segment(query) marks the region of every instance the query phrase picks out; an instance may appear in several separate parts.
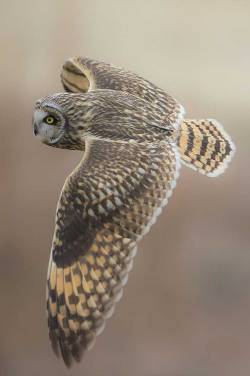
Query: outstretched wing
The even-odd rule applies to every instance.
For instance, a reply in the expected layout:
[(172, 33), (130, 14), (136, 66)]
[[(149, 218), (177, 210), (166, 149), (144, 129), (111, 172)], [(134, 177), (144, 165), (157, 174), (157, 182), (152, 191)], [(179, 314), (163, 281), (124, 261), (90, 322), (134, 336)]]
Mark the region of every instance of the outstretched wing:
[(165, 123), (168, 127), (172, 125), (175, 129), (179, 129), (184, 114), (184, 110), (181, 104), (170, 95), (150, 82), (139, 76), (133, 73), (106, 63), (80, 57), (74, 57), (69, 59), (64, 63), (61, 74), (62, 83), (66, 91), (75, 92), (85, 92), (100, 89), (109, 89), (121, 91), (134, 95), (148, 102), (157, 109), (158, 113), (162, 115)]
[[(183, 117), (185, 112), (182, 106), (171, 96), (155, 85), (141, 77), (133, 73), (106, 63), (80, 57), (74, 57), (69, 59), (64, 63), (61, 74), (62, 83), (66, 91), (75, 92), (85, 92), (100, 89), (109, 89), (122, 91), (136, 96), (150, 103), (156, 111), (161, 123), (167, 127), (172, 126), (174, 130), (179, 130), (180, 136), (177, 140), (181, 161), (184, 164), (208, 176), (217, 176), (223, 172), (232, 158), (235, 150), (235, 147), (231, 139), (217, 121), (208, 119), (192, 120), (184, 120)], [(203, 154), (191, 155), (190, 151), (193, 145), (195, 150), (201, 142), (208, 145), (207, 149), (209, 154), (207, 159)], [(187, 140), (189, 149), (183, 148), (186, 139)], [(215, 151), (212, 150), (215, 146), (211, 146), (214, 140), (216, 141)], [(206, 151), (203, 147), (202, 153)], [(211, 142), (207, 139), (211, 137)]]
[(137, 241), (148, 231), (170, 195), (178, 175), (179, 159), (175, 144), (157, 141), (157, 144), (125, 142), (114, 142), (88, 139), (83, 160), (73, 173), (67, 178), (58, 203), (55, 230), (48, 272), (47, 289), (47, 303), (49, 334), (55, 352), (61, 354), (68, 367), (73, 359), (79, 361), (84, 351), (92, 345), (96, 337), (103, 329), (107, 318), (112, 314), (115, 304), (120, 298), (135, 256)]

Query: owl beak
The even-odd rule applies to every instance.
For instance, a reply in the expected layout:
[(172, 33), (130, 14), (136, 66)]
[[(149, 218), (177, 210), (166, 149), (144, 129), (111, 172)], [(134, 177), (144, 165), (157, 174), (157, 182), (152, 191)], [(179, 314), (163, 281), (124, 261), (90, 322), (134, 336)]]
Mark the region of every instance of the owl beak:
[(38, 134), (38, 127), (35, 121), (33, 119), (33, 132), (36, 137)]
[(39, 133), (39, 126), (41, 123), (45, 115), (44, 112), (40, 111), (35, 111), (33, 118), (33, 131), (35, 136), (37, 136)]

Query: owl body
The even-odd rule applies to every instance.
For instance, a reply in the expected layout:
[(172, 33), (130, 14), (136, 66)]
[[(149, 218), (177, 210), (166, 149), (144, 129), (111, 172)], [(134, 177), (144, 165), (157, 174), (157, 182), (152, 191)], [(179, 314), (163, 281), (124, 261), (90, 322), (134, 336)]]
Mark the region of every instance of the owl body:
[[(157, 111), (147, 102), (141, 99), (123, 92), (111, 90), (97, 90), (85, 94), (73, 93), (61, 93), (49, 96), (38, 101), (36, 105), (36, 109), (39, 114), (39, 109), (44, 108), (53, 112), (55, 117), (58, 116), (58, 108), (62, 108), (61, 112), (63, 116), (67, 114), (67, 118), (53, 126), (47, 125), (50, 128), (55, 129), (58, 127), (62, 128), (62, 124), (65, 123), (61, 139), (52, 145), (60, 148), (78, 149), (82, 149), (84, 144), (83, 140), (90, 137), (106, 140), (126, 142), (130, 141), (141, 142), (155, 142), (159, 140), (169, 139), (176, 140), (178, 132), (175, 128), (167, 123), (165, 118), (158, 115)], [(44, 123), (39, 125), (44, 128)], [(47, 143), (50, 145), (50, 138)], [(56, 131), (56, 135), (60, 133)], [(51, 131), (47, 133), (50, 135)]]
[(231, 158), (235, 148), (230, 138), (215, 120), (183, 120), (184, 108), (172, 97), (146, 80), (134, 74), (108, 64), (81, 58), (72, 58), (64, 64), (61, 76), (66, 93), (53, 94), (36, 102), (34, 117), (34, 134), (49, 146), (79, 150), (84, 152), (82, 160), (66, 180), (58, 202), (55, 228), (48, 271), (47, 286), (47, 306), (49, 334), (54, 351), (62, 356), (66, 365), (70, 366), (73, 359), (79, 362), (84, 351), (92, 346), (98, 334), (103, 330), (107, 318), (111, 316), (116, 303), (120, 298), (136, 253), (138, 241), (147, 233), (166, 204), (176, 183), (181, 162), (209, 176), (214, 176), (222, 172)]

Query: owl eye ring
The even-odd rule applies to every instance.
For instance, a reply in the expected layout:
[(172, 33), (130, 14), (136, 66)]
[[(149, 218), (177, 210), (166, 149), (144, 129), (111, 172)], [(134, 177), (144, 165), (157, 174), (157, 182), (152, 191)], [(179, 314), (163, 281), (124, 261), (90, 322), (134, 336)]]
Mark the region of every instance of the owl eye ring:
[(54, 116), (50, 115), (48, 117), (47, 115), (44, 119), (44, 122), (48, 124), (49, 125), (55, 125), (57, 122), (57, 120)]

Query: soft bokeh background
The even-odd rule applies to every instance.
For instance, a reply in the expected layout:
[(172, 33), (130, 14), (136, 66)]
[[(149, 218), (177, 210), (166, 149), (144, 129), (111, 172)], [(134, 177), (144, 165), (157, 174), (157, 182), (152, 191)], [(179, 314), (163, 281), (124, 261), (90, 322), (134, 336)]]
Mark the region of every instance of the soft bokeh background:
[(226, 174), (216, 179), (207, 178), (183, 167), (175, 192), (159, 221), (140, 246), (140, 250), (123, 297), (112, 319), (92, 350), (86, 354), (84, 361), (70, 370), (71, 375), (106, 376), (144, 375), (161, 376), (247, 376), (250, 372), (250, 211), (249, 193), (250, 185), (249, 167), (250, 163), (249, 142), (250, 47), (249, 0), (188, 1), (104, 0), (5, 1), (0, 0), (0, 23), (1, 111), (0, 182), (1, 216), (0, 238), (1, 246), (0, 283), (1, 306), (0, 374), (4, 376), (41, 375), (69, 375), (63, 363), (55, 358), (49, 345), (45, 315), (45, 281), (57, 199), (65, 178), (82, 156), (78, 153), (49, 148), (41, 144), (32, 136), (31, 121), (33, 104), (36, 99), (50, 92), (62, 91), (58, 75), (66, 57), (80, 55), (111, 62), (141, 74), (167, 90), (182, 102), (189, 117), (214, 117), (222, 122), (237, 145), (237, 154)]

